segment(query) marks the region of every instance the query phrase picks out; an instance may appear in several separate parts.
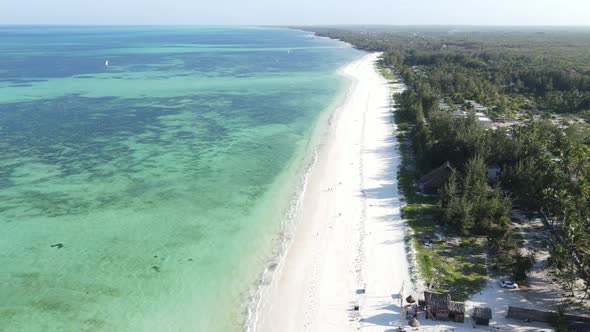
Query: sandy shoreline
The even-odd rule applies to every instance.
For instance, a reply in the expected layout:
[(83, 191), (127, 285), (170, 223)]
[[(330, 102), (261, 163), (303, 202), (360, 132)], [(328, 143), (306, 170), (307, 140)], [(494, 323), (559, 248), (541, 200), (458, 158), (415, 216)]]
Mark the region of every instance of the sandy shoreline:
[[(406, 225), (401, 216), (402, 202), (397, 183), (397, 173), (401, 158), (391, 112), (391, 93), (404, 90), (402, 84), (390, 84), (378, 73), (375, 63), (379, 55), (372, 52), (342, 68), (339, 73), (352, 81), (343, 103), (334, 111), (317, 153), (317, 158), (307, 175), (306, 186), (295, 215), (295, 228), (293, 237), (272, 278), (266, 287), (263, 301), (259, 303), (256, 320), (249, 330), (266, 332), (289, 331), (393, 331), (399, 326), (407, 326), (407, 321), (401, 318), (400, 299), (411, 294), (418, 299), (422, 297), (412, 284), (405, 242)], [(480, 329), (502, 331), (551, 331), (551, 327), (541, 323), (525, 323), (505, 319), (505, 311), (511, 299), (518, 302), (519, 298), (503, 292), (492, 279), (485, 290), (466, 302), (467, 316), (475, 305), (491, 306), (494, 312), (493, 327)], [(440, 322), (424, 319), (423, 312), (419, 317), (421, 325), (419, 331), (471, 331), (473, 327), (468, 319), (464, 323)]]
[[(371, 320), (383, 320), (380, 316), (385, 309), (391, 317), (393, 300), (391, 294), (398, 293), (404, 281), (408, 288), (410, 280), (405, 252), (403, 224), (399, 215), (400, 205), (397, 193), (396, 175), (399, 158), (395, 148), (396, 142), (391, 122), (390, 105), (391, 90), (374, 66), (378, 54), (372, 53), (342, 68), (340, 74), (353, 81), (344, 102), (335, 112), (326, 135), (320, 145), (316, 162), (310, 171), (305, 192), (295, 218), (296, 230), (288, 251), (269, 287), (268, 298), (261, 304), (256, 331), (352, 331), (367, 324), (377, 327)], [(361, 305), (360, 312), (352, 311), (353, 305)], [(357, 289), (366, 288), (366, 294), (357, 294)], [(366, 319), (359, 324), (359, 314)]]

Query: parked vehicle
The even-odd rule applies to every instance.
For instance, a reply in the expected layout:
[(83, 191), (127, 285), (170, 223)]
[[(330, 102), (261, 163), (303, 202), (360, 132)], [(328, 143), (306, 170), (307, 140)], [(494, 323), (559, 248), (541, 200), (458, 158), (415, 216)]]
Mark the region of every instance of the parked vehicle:
[(518, 285), (512, 281), (510, 280), (502, 280), (500, 281), (500, 285), (502, 288), (513, 289), (517, 289), (518, 287)]

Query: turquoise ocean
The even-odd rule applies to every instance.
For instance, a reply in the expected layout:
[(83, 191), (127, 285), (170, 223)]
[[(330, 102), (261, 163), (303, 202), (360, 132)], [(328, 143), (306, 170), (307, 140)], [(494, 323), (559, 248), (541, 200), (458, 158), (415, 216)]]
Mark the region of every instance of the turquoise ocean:
[(308, 33), (289, 29), (252, 28), (0, 26), (0, 331), (238, 331), (244, 329), (249, 303), (261, 273), (272, 259), (310, 158), (318, 125), (344, 93), (348, 83), (336, 73), (339, 67), (359, 57), (361, 53), (339, 42), (314, 37)]

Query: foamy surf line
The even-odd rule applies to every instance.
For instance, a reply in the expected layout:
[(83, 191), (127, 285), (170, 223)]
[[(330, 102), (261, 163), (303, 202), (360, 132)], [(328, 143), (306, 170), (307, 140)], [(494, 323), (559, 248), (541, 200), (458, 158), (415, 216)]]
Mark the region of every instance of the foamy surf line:
[(297, 225), (295, 221), (296, 217), (300, 211), (303, 200), (305, 196), (310, 174), (314, 167), (320, 154), (325, 141), (330, 134), (333, 124), (334, 119), (350, 97), (357, 83), (356, 80), (345, 73), (346, 68), (353, 65), (360, 60), (356, 60), (338, 69), (337, 73), (344, 78), (348, 80), (344, 95), (337, 98), (335, 103), (327, 109), (325, 116), (320, 116), (311, 140), (312, 154), (311, 160), (307, 163), (295, 194), (290, 207), (286, 214), (283, 223), (282, 230), (278, 237), (274, 252), (271, 259), (258, 279), (258, 281), (252, 292), (247, 310), (245, 325), (245, 330), (249, 332), (257, 331), (260, 323), (260, 315), (264, 308), (269, 305), (270, 295), (273, 291), (272, 286), (276, 279), (281, 275)]
[[(269, 286), (280, 272), (284, 263), (292, 237), (294, 225), (294, 212), (287, 213), (286, 221), (283, 232), (279, 237), (278, 249), (272, 260), (262, 273), (249, 306), (246, 324), (246, 332), (254, 331), (259, 321), (259, 314), (261, 310), (268, 302), (267, 294), (271, 291)], [(309, 171), (315, 162), (317, 153), (315, 151), (313, 160), (308, 167), (303, 178), (303, 183), (300, 196), (299, 194), (291, 211), (297, 211), (305, 194)]]

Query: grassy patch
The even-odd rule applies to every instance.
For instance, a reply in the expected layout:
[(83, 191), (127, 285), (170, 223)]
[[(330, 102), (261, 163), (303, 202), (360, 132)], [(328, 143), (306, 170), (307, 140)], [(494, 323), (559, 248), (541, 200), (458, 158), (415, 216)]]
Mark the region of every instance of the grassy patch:
[(436, 244), (433, 250), (435, 258), (434, 262), (435, 278), (436, 288), (449, 292), (455, 300), (462, 301), (466, 300), (470, 295), (479, 291), (485, 286), (487, 278), (487, 272), (485, 264), (484, 247), (475, 239), (472, 240), (476, 240), (466, 245), (452, 246), (441, 244)]
[(399, 81), (398, 77), (395, 76), (389, 68), (383, 66), (383, 65), (380, 61), (378, 64), (378, 68), (380, 73), (388, 82), (389, 83), (398, 83)]
[(391, 83), (395, 83), (398, 81), (396, 77), (393, 75), (389, 69), (382, 67), (380, 67), (379, 70), (381, 74), (387, 81)]
[(436, 224), (434, 220), (434, 215), (436, 214), (437, 210), (436, 206), (429, 204), (408, 204), (402, 208), (402, 217), (408, 221), (414, 231), (422, 233), (429, 232), (434, 232)]
[(416, 254), (416, 259), (418, 271), (421, 277), (425, 280), (430, 280), (434, 275), (433, 255), (431, 250), (425, 250), (427, 249), (423, 244), (423, 238), (425, 234), (434, 234), (435, 228), (435, 223), (433, 219), (424, 217), (422, 216), (429, 215), (434, 206), (430, 205), (412, 204), (402, 207), (402, 217), (405, 219), (412, 230), (413, 236), (409, 240)]
[[(469, 237), (459, 237), (441, 227), (437, 227), (436, 206), (429, 204), (412, 204), (404, 207), (403, 216), (407, 221), (413, 232), (411, 242), (416, 253), (416, 261), (419, 274), (428, 285), (432, 282), (433, 288), (439, 291), (449, 292), (454, 300), (463, 301), (470, 295), (479, 291), (485, 286), (487, 278), (487, 268), (486, 270), (484, 239)], [(424, 244), (427, 240), (433, 243), (429, 248)]]

